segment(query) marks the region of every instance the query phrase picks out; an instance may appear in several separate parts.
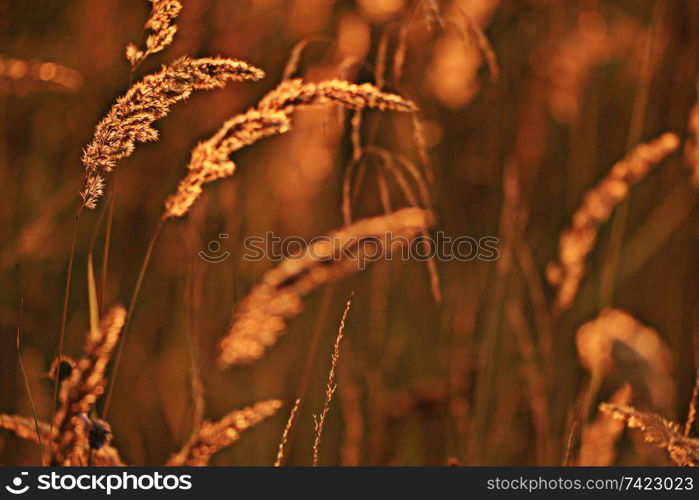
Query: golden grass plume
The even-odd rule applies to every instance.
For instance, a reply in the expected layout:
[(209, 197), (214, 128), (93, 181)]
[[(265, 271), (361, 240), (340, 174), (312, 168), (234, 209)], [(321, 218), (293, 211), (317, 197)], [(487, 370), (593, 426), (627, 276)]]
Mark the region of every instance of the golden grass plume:
[[(53, 465), (119, 465), (123, 465), (117, 449), (109, 445), (111, 438), (111, 429), (107, 422), (87, 417), (102, 393), (106, 382), (104, 374), (124, 323), (126, 313), (124, 308), (118, 305), (108, 311), (94, 334), (88, 336), (82, 357), (76, 362), (70, 364), (69, 376), (61, 379), (60, 406), (54, 417), (53, 424), (39, 423), (42, 440), (47, 444), (48, 464)], [(14, 432), (21, 438), (38, 441), (38, 437), (32, 420), (21, 416), (0, 415), (0, 427)], [(49, 372), (53, 377), (56, 372), (55, 367), (59, 365), (55, 362)]]
[(86, 419), (106, 385), (105, 372), (125, 322), (126, 310), (118, 304), (108, 311), (99, 324), (99, 328), (87, 335), (83, 357), (79, 359), (69, 378), (62, 382), (60, 392), (60, 406), (55, 415), (52, 427), (51, 463), (67, 465), (83, 465), (87, 464), (86, 450), (92, 449), (88, 442), (91, 430), (98, 434), (106, 428), (109, 434), (112, 434), (105, 422)]
[(172, 105), (189, 97), (194, 90), (208, 90), (223, 87), (228, 81), (258, 80), (265, 75), (262, 71), (242, 61), (222, 57), (193, 59), (184, 56), (168, 65), (164, 65), (160, 71), (147, 76), (132, 86), (124, 96), (120, 97), (96, 127), (93, 139), (86, 147), (81, 158), (86, 170), (85, 182), (81, 195), (85, 207), (94, 208), (102, 193), (104, 185), (103, 175), (111, 171), (115, 166), (117, 161), (132, 154), (137, 142), (157, 141), (158, 133), (152, 126), (153, 122), (167, 115)]
[(302, 399), (296, 399), (295, 403), (291, 410), (290, 414), (284, 429), (279, 443), (278, 450), (274, 465), (276, 467), (280, 467), (284, 463), (286, 451), (286, 446), (288, 442), (289, 436), (291, 430)]
[(219, 179), (231, 176), (235, 170), (235, 165), (228, 157), (233, 153), (266, 137), (284, 133), (291, 129), (290, 114), (299, 107), (335, 103), (354, 110), (369, 108), (407, 112), (415, 111), (416, 107), (412, 102), (397, 95), (383, 92), (369, 83), (360, 85), (338, 80), (331, 80), (318, 83), (308, 83), (298, 79), (283, 81), (260, 101), (258, 105), (243, 114), (237, 115), (224, 123), (217, 133), (194, 148), (188, 167), (188, 173), (179, 184), (177, 192), (166, 199), (164, 218), (184, 216), (200, 196), (204, 185)]
[(329, 412), (333, 396), (337, 388), (335, 382), (335, 378), (340, 352), (340, 347), (344, 334), (347, 316), (351, 306), (353, 293), (347, 302), (341, 318), (337, 336), (335, 342), (331, 359), (331, 365), (326, 386), (325, 398), (322, 410), (319, 415), (313, 417), (314, 423), (315, 437), (313, 447), (313, 466), (318, 466), (319, 464), (321, 439), (326, 419)]
[(127, 44), (126, 49), (126, 57), (134, 70), (137, 67), (150, 55), (161, 51), (171, 44), (177, 29), (175, 21), (182, 8), (182, 4), (177, 0), (149, 0), (152, 5), (151, 12), (144, 28), (149, 32), (145, 43), (145, 50), (140, 50), (135, 44), (131, 43)]
[[(52, 465), (75, 466), (95, 465), (106, 466), (124, 466), (117, 449), (110, 444), (112, 436), (109, 422), (88, 417), (97, 399), (103, 393), (105, 384), (105, 371), (125, 321), (126, 311), (122, 306), (115, 306), (107, 312), (96, 331), (88, 334), (83, 355), (71, 370), (70, 376), (62, 381), (60, 396), (60, 407), (55, 415), (53, 425), (39, 422), (39, 430), (43, 441), (48, 444), (47, 462)], [(267, 400), (239, 410), (234, 410), (217, 422), (204, 421), (199, 424), (181, 451), (171, 457), (165, 465), (206, 465), (214, 454), (238, 440), (241, 432), (253, 427), (267, 417), (272, 415), (282, 406), (279, 400)], [(0, 414), (0, 427), (15, 433), (18, 437), (38, 442), (39, 438), (33, 420), (22, 416)]]
[(689, 436), (696, 421), (699, 404), (699, 370), (698, 370), (695, 378), (695, 382), (688, 407), (688, 412), (687, 417), (684, 428), (684, 435)]
[[(0, 427), (13, 432), (20, 438), (29, 440), (34, 442), (38, 442), (37, 436), (33, 419), (15, 415), (0, 414)], [(117, 449), (108, 444), (104, 444), (101, 448), (92, 451), (92, 465), (99, 466), (121, 466), (125, 465), (121, 459)], [(43, 442), (48, 442), (50, 438), (50, 426), (40, 421), (39, 426)], [(69, 462), (61, 465), (71, 465)], [(81, 464), (72, 464), (76, 466)]]
[(217, 422), (205, 421), (178, 453), (169, 458), (166, 464), (170, 466), (202, 466), (207, 465), (214, 454), (238, 440), (242, 432), (256, 425), (266, 418), (274, 414), (283, 404), (278, 400), (273, 399), (259, 402), (251, 406), (241, 409), (232, 411)]
[[(38, 437), (33, 419), (17, 415), (0, 414), (0, 428), (14, 432), (19, 438), (30, 440), (38, 442)], [(43, 437), (48, 435), (49, 428), (47, 424), (41, 422), (40, 427), (40, 431)]]
[(585, 271), (585, 260), (594, 247), (600, 226), (609, 219), (614, 208), (628, 197), (630, 187), (644, 178), (652, 166), (659, 163), (679, 146), (679, 137), (673, 133), (665, 133), (659, 137), (646, 143), (642, 143), (633, 148), (623, 159), (615, 164), (599, 184), (586, 193), (582, 203), (572, 217), (572, 225), (561, 234), (559, 245), (559, 262), (549, 264), (547, 271), (547, 279), (557, 289), (554, 310), (559, 313), (571, 308)]
[[(387, 215), (364, 219), (329, 234), (306, 248), (302, 256), (286, 259), (263, 276), (261, 282), (243, 299), (234, 315), (228, 332), (220, 343), (219, 366), (224, 367), (236, 364), (248, 364), (260, 359), (267, 348), (275, 344), (285, 329), (285, 320), (299, 314), (302, 309), (302, 297), (326, 283), (360, 271), (359, 264), (371, 250), (370, 255), (376, 255), (377, 250), (382, 249), (385, 257), (435, 223), (432, 211), (416, 208), (405, 208)], [(343, 249), (351, 251), (352, 255), (344, 254)], [(388, 234), (395, 237), (389, 243)]]
[(667, 420), (654, 413), (640, 411), (630, 406), (620, 406), (603, 403), (600, 407), (601, 411), (623, 421), (628, 427), (640, 429), (643, 433), (645, 441), (665, 449), (676, 464), (682, 466), (699, 466), (699, 439), (687, 437), (681, 432), (679, 424)]

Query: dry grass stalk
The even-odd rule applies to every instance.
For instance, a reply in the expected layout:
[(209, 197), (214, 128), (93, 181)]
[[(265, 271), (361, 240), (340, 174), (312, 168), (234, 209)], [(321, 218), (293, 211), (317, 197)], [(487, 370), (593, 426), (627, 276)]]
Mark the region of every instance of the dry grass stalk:
[(166, 199), (164, 218), (184, 216), (202, 193), (202, 187), (206, 184), (232, 175), (235, 170), (235, 164), (228, 158), (231, 154), (266, 137), (284, 133), (291, 129), (290, 114), (299, 107), (335, 103), (354, 110), (369, 108), (407, 112), (411, 112), (416, 109), (413, 103), (397, 95), (382, 92), (372, 85), (368, 84), (357, 85), (345, 81), (331, 80), (318, 83), (306, 83), (299, 79), (284, 81), (261, 100), (258, 105), (247, 112), (236, 116), (225, 122), (215, 135), (194, 148), (188, 167), (188, 173), (180, 183), (176, 193)]
[(259, 402), (249, 407), (232, 411), (217, 422), (204, 421), (198, 430), (179, 452), (171, 457), (165, 464), (171, 466), (206, 466), (214, 454), (237, 441), (243, 431), (253, 427), (266, 418), (274, 414), (282, 405), (281, 401), (273, 399)]
[[(685, 158), (691, 170), (692, 175), (691, 178), (692, 184), (699, 189), (699, 95), (697, 100), (690, 111), (688, 123), (688, 128), (689, 136), (685, 145), (685, 151), (684, 149)], [(696, 89), (699, 94), (699, 82)]]
[(673, 461), (679, 466), (699, 466), (699, 439), (691, 438), (683, 435), (679, 424), (666, 420), (655, 413), (643, 412), (629, 406), (618, 406), (604, 403), (600, 406), (600, 410), (624, 422), (630, 428), (638, 428), (643, 432), (645, 441), (666, 450)]
[(395, 82), (399, 82), (402, 78), (405, 66), (408, 44), (408, 37), (410, 26), (408, 23), (402, 25), (399, 31), (398, 38), (395, 51), (394, 52), (392, 76)]
[[(582, 442), (579, 456), (578, 465), (585, 466), (609, 466), (614, 463), (616, 456), (616, 445), (624, 430), (624, 423), (607, 414), (601, 413), (596, 419), (583, 430)], [(611, 396), (609, 403), (615, 406), (624, 406), (630, 402), (632, 395), (631, 387), (625, 384)]]
[(274, 465), (276, 467), (280, 467), (284, 463), (286, 450), (285, 449), (289, 438), (289, 434), (294, 422), (295, 417), (301, 403), (301, 399), (296, 399), (295, 403), (291, 411), (288, 419), (282, 434), (278, 448), (278, 451)]
[[(376, 255), (381, 249), (386, 258), (435, 222), (431, 211), (415, 208), (405, 208), (388, 215), (364, 219), (321, 238), (307, 248), (302, 256), (287, 259), (263, 276), (261, 282), (243, 299), (234, 315), (228, 333), (220, 342), (221, 352), (218, 359), (219, 366), (225, 367), (236, 364), (248, 364), (260, 359), (267, 348), (275, 344), (285, 329), (285, 320), (299, 314), (302, 309), (302, 297), (320, 286), (361, 270), (359, 263), (369, 255)], [(388, 240), (388, 234), (393, 235), (393, 241)]]
[(325, 398), (323, 408), (319, 416), (313, 415), (314, 422), (315, 438), (313, 446), (313, 466), (319, 466), (319, 459), (320, 447), (325, 421), (329, 412), (333, 396), (337, 388), (335, 381), (335, 376), (340, 353), (340, 347), (347, 318), (354, 293), (353, 292), (346, 304), (345, 308), (342, 315), (338, 332), (334, 346), (331, 362), (331, 366), (326, 387)]
[(484, 32), (482, 27), (477, 23), (457, 4), (456, 5), (458, 9), (464, 18), (467, 31), (485, 60), (489, 70), (491, 82), (496, 82), (499, 77), (499, 64), (498, 66), (496, 55), (493, 48)]
[(65, 66), (52, 62), (25, 60), (0, 56), (0, 94), (12, 94), (21, 95), (36, 91), (48, 91), (73, 92), (80, 88), (83, 82), (83, 76), (78, 72)]
[[(38, 442), (38, 437), (33, 419), (16, 415), (0, 414), (0, 428), (8, 430), (13, 432), (20, 438)], [(40, 431), (44, 439), (48, 436), (49, 426), (44, 423), (40, 423)]]
[(36, 436), (39, 446), (39, 451), (40, 463), (43, 467), (45, 453), (43, 444), (44, 440), (42, 436), (35, 403), (34, 398), (32, 394), (31, 387), (23, 361), (20, 348), (21, 326), (23, 311), (23, 299), (20, 299), (19, 312), (16, 334), (16, 350), (20, 369), (29, 401), (31, 406), (32, 414)]
[(553, 343), (553, 338), (551, 320), (545, 295), (543, 279), (539, 273), (530, 248), (526, 242), (521, 242), (515, 245), (515, 251), (520, 269), (524, 277), (527, 287), (531, 304), (533, 309), (535, 323), (539, 339), (539, 352), (545, 364), (549, 364), (549, 369), (553, 367), (550, 361), (550, 355)]
[(288, 113), (292, 112), (296, 107), (302, 106), (322, 104), (333, 102), (353, 110), (369, 108), (385, 111), (413, 112), (418, 109), (413, 102), (395, 94), (383, 92), (373, 85), (368, 83), (356, 84), (340, 80), (329, 80), (317, 83), (306, 83), (299, 79), (283, 81), (277, 88), (266, 95), (260, 102), (257, 109), (264, 110), (276, 110)]
[(427, 179), (430, 183), (434, 181), (434, 168), (428, 152), (427, 142), (423, 125), (417, 113), (413, 113), (412, 117), (414, 136), (415, 143), (421, 162), (425, 165), (427, 174)]
[(286, 80), (292, 79), (295, 73), (297, 72), (302, 54), (306, 47), (312, 43), (321, 43), (332, 44), (333, 40), (330, 38), (322, 36), (311, 35), (306, 37), (295, 44), (291, 51), (290, 56), (284, 69), (281, 79)]
[(450, 7), (450, 16), (444, 19), (440, 37), (436, 40), (427, 72), (428, 79), (432, 92), (443, 104), (451, 108), (459, 108), (469, 103), (481, 88), (478, 76), (479, 70), (484, 62), (488, 65), (492, 82), (497, 79), (498, 71), (495, 55), (483, 31), (500, 1), (490, 2), (469, 2), (465, 4), (458, 2), (453, 2)]
[(184, 216), (191, 208), (203, 191), (203, 186), (213, 181), (231, 176), (235, 170), (235, 163), (228, 158), (230, 154), (265, 137), (286, 132), (290, 127), (289, 118), (283, 113), (275, 112), (261, 113), (257, 111), (251, 111), (242, 116), (237, 116), (226, 122), (218, 132), (209, 139), (199, 144), (193, 149), (188, 167), (188, 172), (179, 185), (176, 193), (168, 197), (165, 202), (164, 219)]
[[(342, 187), (342, 203), (341, 207), (344, 225), (349, 225), (352, 220), (352, 204), (359, 190), (357, 185), (353, 191), (352, 187), (354, 175), (357, 166), (365, 166), (361, 163), (364, 159), (377, 158), (379, 166), (392, 176), (408, 204), (414, 207), (423, 207), (431, 210), (431, 202), (427, 183), (421, 171), (409, 158), (404, 155), (371, 145), (365, 148), (353, 149), (353, 153), (358, 151), (358, 157), (350, 162), (344, 173)], [(441, 292), (439, 276), (433, 259), (428, 259), (426, 263), (430, 278), (430, 284), (432, 295), (438, 304), (441, 300)], [(384, 175), (377, 171), (377, 178), (381, 202), (385, 212), (390, 212), (391, 203), (389, 192)], [(424, 227), (422, 235), (426, 238), (424, 244), (427, 245), (428, 227)], [(417, 187), (417, 193), (409, 180), (408, 175)], [(355, 184), (361, 184), (358, 179)], [(427, 246), (425, 254), (429, 253)], [(359, 178), (362, 172), (356, 176)], [(403, 171), (407, 172), (407, 177)]]
[(582, 439), (582, 428), (585, 400), (587, 399), (588, 387), (583, 386), (579, 392), (574, 402), (569, 409), (567, 419), (567, 433), (565, 450), (562, 462), (562, 466), (572, 466), (577, 465), (578, 456)]
[(351, 132), (352, 156), (352, 161), (355, 163), (359, 161), (362, 155), (361, 131), (363, 119), (363, 116), (361, 110), (353, 112), (350, 122)]
[(374, 74), (374, 79), (376, 86), (380, 89), (384, 88), (386, 83), (387, 60), (388, 54), (388, 47), (390, 39), (390, 30), (384, 30), (379, 40), (376, 52), (376, 58)]
[[(32, 419), (16, 415), (0, 414), (0, 428), (14, 432), (20, 438), (29, 440), (34, 442), (38, 442), (37, 436), (34, 423)], [(117, 450), (112, 446), (106, 444), (97, 450), (93, 450), (93, 457), (92, 464), (99, 466), (124, 466)], [(40, 421), (39, 426), (41, 434), (43, 440), (48, 442), (50, 438), (50, 425)]]
[(538, 350), (530, 328), (520, 302), (511, 299), (506, 304), (506, 314), (513, 331), (517, 345), (523, 361), (522, 372), (527, 383), (530, 397), (528, 398), (537, 437), (536, 442), (539, 465), (547, 464), (553, 458), (553, 450), (550, 435), (550, 412), (547, 398), (548, 384), (538, 356)]
[(145, 50), (140, 50), (135, 44), (131, 43), (127, 44), (126, 49), (126, 57), (131, 65), (132, 71), (136, 68), (150, 55), (161, 51), (172, 43), (177, 27), (174, 23), (182, 8), (182, 4), (177, 0), (149, 0), (152, 5), (151, 12), (147, 21), (144, 27), (149, 33), (146, 39)]
[(441, 10), (439, 4), (436, 0), (422, 0), (421, 3), (427, 22), (428, 26), (432, 29), (436, 27), (443, 28), (444, 26), (444, 21)]
[[(22, 417), (18, 415), (6, 415), (0, 414), (0, 429), (5, 429), (13, 432), (20, 438), (35, 442), (38, 442), (33, 419)], [(111, 467), (124, 465), (117, 449), (105, 443), (99, 450), (93, 450), (92, 457), (92, 465), (107, 466)], [(44, 422), (38, 422), (42, 440), (49, 442), (50, 436), (50, 429), (48, 424)], [(67, 463), (62, 465), (72, 465)]]
[(103, 393), (106, 383), (105, 372), (125, 321), (126, 311), (122, 306), (115, 306), (105, 315), (96, 331), (88, 334), (84, 349), (84, 354), (69, 377), (61, 384), (60, 395), (61, 404), (54, 417), (51, 450), (51, 463), (67, 465), (85, 465), (87, 461), (88, 439), (90, 430), (99, 431), (98, 425), (105, 424), (101, 421), (85, 421), (84, 416), (89, 415), (99, 396)]
[[(411, 206), (431, 209), (431, 202), (427, 182), (418, 167), (405, 156), (376, 146), (368, 146), (364, 148), (360, 148), (358, 156), (349, 163), (343, 175), (341, 208), (344, 225), (350, 225), (353, 219), (352, 206), (359, 192), (358, 186), (353, 187), (353, 183), (360, 184), (359, 180), (354, 181), (355, 173), (358, 166), (363, 166), (362, 161), (373, 158), (377, 159), (377, 165), (393, 178), (401, 191), (405, 199)], [(391, 206), (390, 197), (384, 176), (377, 173), (377, 180), (379, 187), (382, 204), (385, 209)], [(408, 178), (403, 171), (408, 174), (417, 187), (417, 193)], [(355, 176), (360, 177), (361, 172)]]
[[(654, 407), (666, 409), (672, 406), (674, 395), (674, 384), (671, 373), (674, 366), (672, 353), (656, 330), (644, 325), (625, 311), (608, 308), (602, 310), (597, 318), (582, 325), (575, 334), (578, 353), (583, 366), (593, 374), (601, 377), (610, 373), (614, 368), (621, 369), (621, 363), (617, 363), (618, 357), (625, 362), (636, 361), (633, 373), (627, 374), (626, 379), (631, 380), (640, 378), (649, 395)], [(643, 366), (645, 370), (638, 370), (637, 366)]]
[(164, 65), (159, 72), (149, 75), (131, 87), (124, 96), (120, 97), (96, 127), (93, 139), (86, 147), (81, 160), (87, 170), (82, 195), (84, 207), (94, 208), (102, 194), (104, 183), (103, 175), (111, 171), (118, 160), (130, 156), (138, 142), (157, 141), (158, 133), (152, 126), (153, 122), (167, 115), (172, 105), (189, 97), (194, 90), (208, 90), (222, 87), (229, 81), (258, 80), (264, 76), (262, 71), (244, 62), (226, 58), (210, 58), (192, 59), (183, 57), (168, 65)]
[[(111, 431), (108, 423), (97, 419), (92, 420), (87, 417), (90, 413), (97, 399), (103, 392), (106, 381), (104, 375), (125, 320), (125, 309), (120, 306), (115, 306), (105, 315), (96, 333), (88, 334), (82, 358), (72, 364), (65, 362), (71, 370), (59, 371), (59, 379), (61, 383), (60, 406), (55, 415), (52, 427), (45, 423), (39, 423), (42, 440), (47, 443), (47, 460), (50, 465), (87, 465), (89, 461), (88, 454), (92, 455), (92, 465), (123, 465), (117, 450), (109, 445)], [(0, 415), (0, 427), (13, 431), (21, 438), (39, 441), (32, 420), (20, 416)], [(49, 372), (54, 377), (58, 363), (54, 362)]]
[(203, 423), (206, 407), (205, 403), (204, 386), (196, 364), (192, 361), (192, 373), (190, 379), (191, 396), (193, 401), (192, 424), (192, 429), (198, 429)]
[(696, 422), (697, 412), (699, 404), (699, 369), (696, 376), (695, 382), (690, 401), (688, 409), (688, 413), (683, 432), (684, 436), (687, 437), (690, 435), (695, 422)]
[(594, 247), (600, 226), (609, 219), (614, 208), (627, 198), (630, 187), (643, 179), (648, 173), (651, 167), (660, 162), (678, 147), (679, 139), (675, 133), (666, 133), (651, 141), (638, 145), (629, 152), (626, 157), (614, 165), (605, 178), (596, 186), (587, 192), (580, 207), (573, 216), (571, 226), (562, 233), (559, 243), (559, 262), (550, 264), (547, 270), (547, 277), (550, 283), (558, 289), (553, 310), (558, 314), (572, 306), (585, 270), (585, 260)]

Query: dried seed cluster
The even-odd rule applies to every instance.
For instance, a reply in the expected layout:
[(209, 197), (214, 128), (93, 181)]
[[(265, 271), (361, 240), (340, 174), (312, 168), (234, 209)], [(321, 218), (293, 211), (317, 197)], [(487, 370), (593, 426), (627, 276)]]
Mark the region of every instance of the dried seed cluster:
[(104, 185), (103, 176), (114, 168), (117, 161), (132, 154), (136, 143), (158, 140), (158, 133), (152, 126), (153, 122), (167, 115), (172, 105), (189, 97), (194, 90), (208, 90), (223, 87), (228, 81), (258, 80), (264, 76), (262, 71), (244, 62), (226, 58), (208, 58), (192, 59), (183, 57), (168, 65), (164, 65), (159, 72), (147, 76), (142, 80), (132, 86), (124, 96), (120, 97), (96, 127), (93, 139), (85, 148), (82, 158), (86, 171), (84, 186), (81, 194), (84, 206), (94, 208), (102, 194)]
[(126, 49), (126, 58), (130, 63), (133, 70), (139, 65), (150, 55), (161, 51), (172, 43), (177, 27), (174, 23), (182, 8), (182, 4), (177, 0), (149, 0), (152, 4), (151, 12), (147, 21), (144, 27), (149, 33), (147, 37), (144, 50), (140, 50), (135, 44), (131, 43), (127, 44)]
[(600, 226), (609, 219), (614, 208), (627, 198), (630, 187), (644, 178), (652, 166), (660, 162), (679, 147), (679, 137), (673, 133), (665, 133), (655, 140), (637, 145), (626, 157), (614, 165), (605, 178), (596, 186), (587, 192), (580, 207), (573, 216), (572, 225), (561, 234), (559, 245), (559, 262), (550, 264), (547, 270), (547, 277), (550, 283), (558, 289), (554, 307), (559, 312), (564, 311), (572, 306), (585, 270), (585, 260), (594, 247)]
[[(309, 246), (301, 257), (287, 259), (264, 275), (261, 281), (243, 300), (234, 315), (228, 333), (220, 342), (221, 351), (218, 360), (221, 366), (251, 363), (262, 357), (266, 349), (276, 343), (285, 328), (285, 320), (297, 315), (302, 309), (302, 297), (320, 286), (361, 270), (360, 264), (367, 255), (381, 255), (386, 258), (435, 222), (432, 211), (416, 208), (405, 208), (384, 216), (363, 219), (330, 234)], [(393, 239), (389, 240), (387, 235), (392, 235)]]
[(235, 164), (228, 158), (231, 154), (266, 137), (284, 133), (291, 129), (290, 115), (299, 107), (323, 104), (333, 102), (350, 109), (372, 108), (405, 112), (415, 111), (416, 107), (413, 103), (395, 94), (386, 93), (369, 84), (358, 85), (338, 80), (332, 80), (319, 83), (306, 83), (299, 79), (285, 80), (261, 100), (258, 105), (243, 114), (236, 116), (225, 122), (215, 135), (194, 148), (188, 167), (188, 173), (180, 183), (176, 193), (166, 199), (164, 218), (184, 216), (200, 196), (204, 185), (215, 180), (231, 176), (235, 170)]

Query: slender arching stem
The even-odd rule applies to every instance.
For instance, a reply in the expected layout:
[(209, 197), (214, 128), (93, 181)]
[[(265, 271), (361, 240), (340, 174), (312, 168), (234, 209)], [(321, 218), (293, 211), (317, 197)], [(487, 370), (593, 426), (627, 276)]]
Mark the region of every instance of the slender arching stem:
[[(78, 230), (78, 226), (80, 215), (84, 206), (81, 204), (76, 212), (74, 222), (68, 267), (65, 288), (60, 330), (58, 354), (58, 363), (62, 359), (68, 308), (72, 274)], [(54, 379), (53, 401), (51, 411), (50, 428), (49, 435), (52, 432), (55, 413), (58, 400), (59, 377), (56, 375)]]
[(109, 202), (108, 208), (106, 229), (103, 252), (101, 279), (101, 289), (100, 298), (103, 308), (105, 308), (107, 303), (106, 296), (107, 291), (106, 286), (108, 272), (109, 254), (110, 250), (112, 229), (114, 210), (116, 202), (118, 179), (118, 170), (115, 170), (112, 183), (112, 190)]
[(114, 386), (116, 385), (118, 370), (125, 343), (126, 342), (136, 303), (140, 294), (145, 275), (151, 259), (154, 248), (166, 218), (161, 218), (158, 223), (150, 239), (146, 253), (144, 257), (129, 305), (123, 331), (120, 337), (112, 370), (108, 388), (102, 413), (102, 418), (106, 419), (109, 409)]

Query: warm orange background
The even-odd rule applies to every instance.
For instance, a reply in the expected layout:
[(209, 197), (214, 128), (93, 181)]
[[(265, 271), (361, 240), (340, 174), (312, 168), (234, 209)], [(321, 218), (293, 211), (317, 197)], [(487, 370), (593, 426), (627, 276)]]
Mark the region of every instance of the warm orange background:
[[(241, 261), (241, 239), (270, 231), (309, 238), (340, 226), (341, 178), (350, 157), (349, 134), (338, 126), (338, 109), (322, 108), (296, 113), (293, 132), (264, 141), (236, 155), (237, 175), (209, 186), (190, 216), (167, 225), (157, 245), (125, 350), (110, 417), (120, 455), (130, 464), (160, 464), (177, 449), (189, 433), (190, 332), (198, 343), (210, 419), (219, 417), (232, 408), (275, 396), (285, 401), (286, 407), (215, 458), (214, 464), (270, 465), (297, 389), (314, 329), (321, 328), (322, 340), (288, 463), (310, 464), (313, 438), (312, 414), (321, 410), (332, 345), (349, 292), (356, 291), (340, 360), (338, 388), (323, 439), (321, 463), (440, 465), (453, 458), (464, 464), (560, 464), (564, 457), (574, 407), (590, 376), (577, 359), (574, 331), (608, 305), (624, 309), (659, 332), (674, 356), (675, 402), (668, 408), (646, 408), (683, 422), (699, 357), (699, 251), (696, 198), (681, 152), (671, 156), (632, 189), (624, 224), (615, 219), (603, 225), (576, 303), (553, 327), (551, 360), (539, 360), (546, 383), (546, 403), (532, 402), (522, 349), (506, 309), (518, 306), (535, 342), (540, 336), (526, 278), (539, 280), (549, 304), (555, 293), (544, 280), (546, 264), (557, 258), (558, 238), (583, 196), (633, 144), (671, 130), (685, 137), (699, 69), (699, 4), (691, 1), (442, 0), (442, 27), (414, 0), (185, 0), (173, 46), (145, 61), (139, 76), (180, 55), (237, 57), (263, 68), (268, 76), (259, 83), (233, 83), (223, 90), (196, 93), (155, 125), (162, 137), (157, 143), (140, 145), (133, 156), (120, 162), (106, 302), (128, 302), (148, 239), (161, 213), (163, 201), (184, 174), (191, 148), (230, 116), (249, 107), (278, 82), (295, 43), (313, 34), (331, 40), (311, 43), (303, 53), (298, 73), (312, 80), (339, 76), (372, 83), (381, 36), (389, 33), (387, 88), (418, 103), (436, 176), (431, 190), (440, 229), (451, 235), (500, 236), (511, 214), (503, 206), (503, 172), (509, 161), (519, 163), (523, 206), (530, 215), (522, 237), (535, 262), (528, 277), (515, 262), (437, 262), (444, 298), (438, 306), (431, 297), (426, 267), (418, 262), (382, 264), (307, 297), (303, 314), (288, 323), (288, 332), (259, 364), (222, 372), (213, 365), (217, 342), (228, 326), (231, 309), (271, 264)], [(83, 175), (80, 154), (104, 112), (129, 85), (124, 45), (139, 38), (150, 4), (138, 0), (0, 1), (0, 412), (32, 414), (18, 366), (14, 335), (20, 299), (24, 300), (22, 351), (40, 417), (49, 418), (51, 386), (45, 374), (56, 351), (73, 216)], [(86, 266), (91, 237), (96, 229), (96, 264), (98, 276), (105, 229), (96, 224), (104, 203), (81, 217), (65, 352), (78, 355), (88, 326)], [(419, 163), (409, 119), (369, 111), (364, 140), (400, 151)], [(10, 66), (10, 59), (49, 61), (75, 69), (82, 77), (81, 86), (65, 91), (23, 81), (22, 67)], [(461, 8), (483, 29), (493, 46), (501, 72), (496, 82), (471, 38), (464, 40)], [(621, 360), (603, 382), (597, 401), (603, 401), (625, 380), (643, 395), (643, 366)], [(0, 464), (36, 464), (36, 445), (0, 431)], [(628, 433), (621, 439), (617, 464), (659, 464), (667, 460)], [(399, 80), (390, 71), (401, 24), (415, 23), (408, 35), (405, 72)], [(220, 264), (204, 263), (196, 254), (221, 233), (230, 235), (221, 245), (232, 257)], [(359, 216), (380, 213), (376, 185), (370, 177), (355, 204)], [(601, 277), (617, 244), (621, 253), (607, 293), (601, 295)], [(544, 408), (548, 428), (537, 430), (535, 414)], [(322, 312), (323, 296), (330, 300), (326, 316)], [(116, 183), (111, 175), (105, 201)], [(348, 57), (364, 62), (348, 68)], [(406, 204), (396, 190), (395, 205)]]

